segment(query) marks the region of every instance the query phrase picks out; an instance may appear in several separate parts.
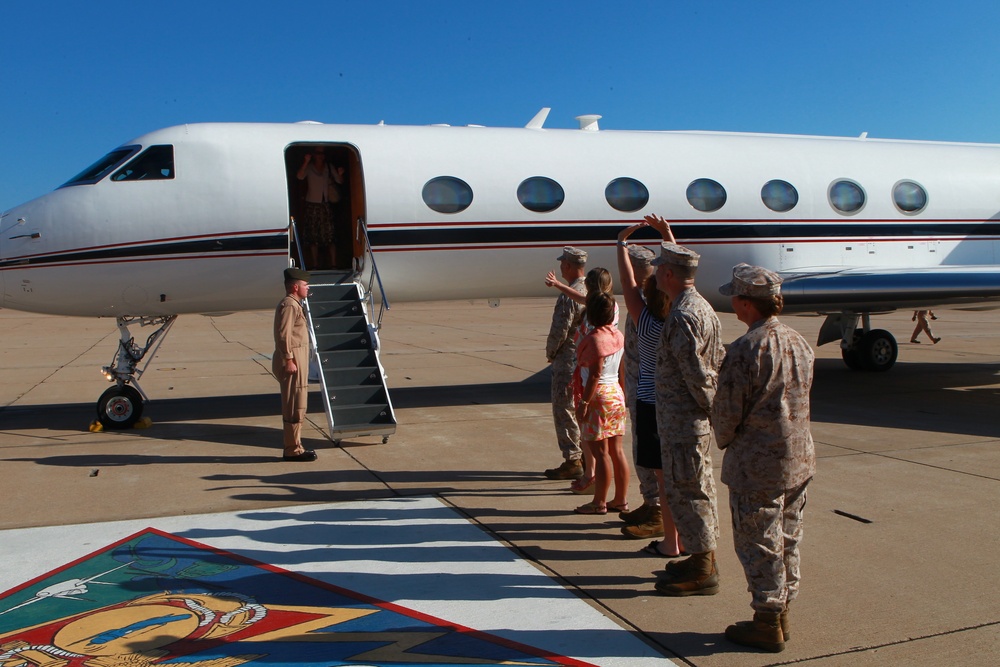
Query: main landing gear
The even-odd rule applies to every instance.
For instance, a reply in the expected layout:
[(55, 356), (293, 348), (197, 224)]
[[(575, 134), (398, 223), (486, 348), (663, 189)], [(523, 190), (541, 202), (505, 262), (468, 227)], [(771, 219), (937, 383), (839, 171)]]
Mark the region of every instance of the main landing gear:
[[(103, 367), (102, 372), (109, 381), (116, 384), (103, 393), (96, 404), (97, 418), (105, 429), (122, 429), (131, 428), (141, 418), (144, 404), (148, 399), (137, 382), (154, 356), (157, 349), (176, 320), (176, 315), (152, 317), (118, 317), (117, 321), (120, 337), (118, 349), (110, 365)], [(158, 327), (147, 337), (145, 346), (138, 346), (129, 332), (129, 324), (139, 323), (141, 327), (152, 326)], [(145, 357), (146, 362), (141, 370), (137, 367)]]
[(851, 370), (858, 370), (880, 372), (888, 371), (896, 363), (898, 352), (898, 345), (892, 334), (886, 330), (871, 328), (870, 313), (841, 313), (829, 315), (821, 328), (819, 344), (840, 340), (843, 361)]

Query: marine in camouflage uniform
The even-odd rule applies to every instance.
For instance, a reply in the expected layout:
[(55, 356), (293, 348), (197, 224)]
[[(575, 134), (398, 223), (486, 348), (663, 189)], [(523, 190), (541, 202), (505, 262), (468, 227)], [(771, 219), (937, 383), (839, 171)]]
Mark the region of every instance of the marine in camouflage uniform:
[(733, 280), (719, 290), (733, 299), (734, 310), (750, 329), (731, 345), (720, 370), (719, 385), (713, 409), (713, 422), (719, 447), (725, 450), (721, 480), (729, 487), (735, 550), (745, 572), (755, 614), (753, 621), (739, 623), (727, 629), (727, 636), (735, 642), (779, 652), (788, 638), (787, 606), (797, 596), (800, 582), (799, 547), (802, 537), (802, 514), (806, 501), (806, 487), (815, 473), (815, 452), (810, 430), (810, 390), (813, 377), (814, 353), (801, 335), (776, 319), (781, 310), (780, 277), (768, 270), (743, 264), (734, 268)]
[[(573, 391), (573, 377), (576, 366), (576, 346), (574, 334), (582, 319), (584, 306), (561, 293), (557, 299), (546, 344), (546, 356), (552, 369), (551, 396), (552, 408), (557, 440), (564, 462), (558, 467), (545, 471), (545, 476), (551, 479), (566, 479), (583, 476), (581, 460), (580, 431), (576, 416)], [(583, 272), (587, 257), (587, 252), (567, 246), (558, 258), (564, 277), (573, 289), (582, 294), (586, 291)]]
[(660, 434), (664, 482), (667, 498), (683, 547), (692, 556), (684, 561), (670, 562), (656, 585), (656, 591), (666, 595), (711, 595), (718, 592), (718, 573), (714, 555), (719, 533), (716, 492), (712, 470), (711, 450), (714, 438), (709, 420), (717, 384), (717, 372), (725, 353), (721, 340), (721, 325), (713, 309), (694, 287), (694, 275), (700, 256), (685, 247), (663, 242), (660, 255), (655, 261), (658, 287), (672, 297), (672, 306), (664, 322), (657, 359), (656, 394), (657, 425)]

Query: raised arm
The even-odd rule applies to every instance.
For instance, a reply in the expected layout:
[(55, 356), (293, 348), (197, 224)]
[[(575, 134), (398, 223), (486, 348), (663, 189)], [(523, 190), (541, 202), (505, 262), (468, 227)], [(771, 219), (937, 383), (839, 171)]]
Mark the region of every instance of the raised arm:
[(668, 222), (662, 216), (652, 215), (646, 215), (644, 219), (647, 224), (658, 231), (664, 240), (670, 243), (677, 243)]
[(648, 225), (644, 221), (624, 229), (619, 233), (618, 238), (617, 256), (620, 281), (628, 315), (636, 325), (645, 305), (642, 296), (642, 287), (637, 285), (627, 250), (627, 240), (634, 232)]
[(582, 294), (559, 280), (554, 273), (550, 271), (547, 275), (545, 279), (546, 286), (553, 287), (559, 290), (569, 298), (578, 303), (584, 305), (586, 304), (586, 295)]

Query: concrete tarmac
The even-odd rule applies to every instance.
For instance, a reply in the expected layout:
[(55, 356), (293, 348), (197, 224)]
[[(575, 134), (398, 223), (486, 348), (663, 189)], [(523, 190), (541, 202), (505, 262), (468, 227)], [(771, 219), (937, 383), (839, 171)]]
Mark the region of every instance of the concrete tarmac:
[[(743, 572), (733, 552), (725, 486), (719, 484), (722, 533), (718, 555), (723, 590), (714, 597), (679, 599), (659, 597), (651, 587), (663, 561), (636, 553), (647, 542), (623, 540), (616, 517), (575, 516), (571, 508), (586, 500), (567, 492), (568, 483), (545, 480), (540, 472), (559, 463), (548, 400), (549, 378), (543, 352), (553, 299), (518, 299), (490, 308), (485, 302), (398, 304), (384, 317), (382, 355), (400, 428), (384, 445), (378, 437), (331, 443), (316, 391), (305, 436), (321, 457), (312, 464), (281, 463), (277, 384), (269, 374), (272, 312), (181, 317), (142, 379), (151, 429), (90, 433), (95, 401), (106, 386), (98, 372), (116, 350), (117, 332), (111, 320), (68, 319), (0, 310), (0, 469), (2, 473), (0, 530), (344, 503), (430, 497), (452, 509), (675, 664), (738, 667), (802, 662), (811, 665), (984, 665), (1000, 659), (1000, 574), (996, 553), (1000, 540), (1000, 312), (938, 311), (935, 333), (942, 343), (911, 344), (909, 312), (874, 318), (902, 342), (896, 368), (877, 374), (847, 371), (836, 345), (818, 348), (812, 407), (819, 466), (806, 511), (801, 594), (792, 611), (794, 636), (782, 654), (768, 654), (732, 645), (721, 636), (726, 625), (751, 616)], [(813, 342), (822, 319), (786, 316), (785, 320)], [(727, 343), (746, 329), (731, 315), (721, 316)], [(630, 496), (633, 507), (641, 502), (634, 476)], [(723, 457), (715, 452), (716, 474)]]

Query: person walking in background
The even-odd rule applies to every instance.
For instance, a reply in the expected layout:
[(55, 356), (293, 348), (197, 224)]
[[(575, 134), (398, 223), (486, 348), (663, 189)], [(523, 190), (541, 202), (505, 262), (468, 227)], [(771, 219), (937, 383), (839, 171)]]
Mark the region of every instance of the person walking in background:
[(917, 323), (912, 335), (910, 342), (919, 344), (918, 336), (922, 332), (926, 333), (927, 337), (935, 344), (942, 339), (934, 336), (927, 320), (928, 316), (933, 320), (937, 320), (937, 318), (931, 310), (915, 310), (910, 320)]

